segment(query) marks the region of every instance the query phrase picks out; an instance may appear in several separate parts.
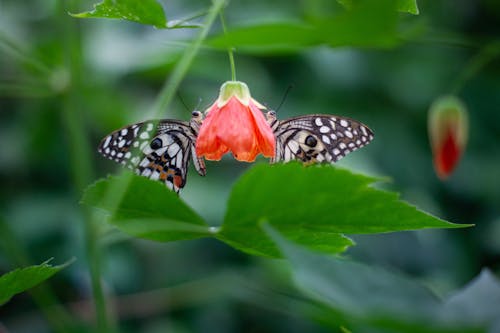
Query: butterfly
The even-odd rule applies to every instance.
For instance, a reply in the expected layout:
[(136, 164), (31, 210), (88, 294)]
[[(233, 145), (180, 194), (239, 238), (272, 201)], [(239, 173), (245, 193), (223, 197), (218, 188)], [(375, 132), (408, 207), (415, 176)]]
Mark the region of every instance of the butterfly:
[(203, 119), (203, 114), (199, 111), (193, 111), (190, 122), (168, 119), (149, 121), (133, 124), (117, 130), (104, 137), (99, 145), (98, 150), (104, 157), (115, 161), (133, 170), (139, 175), (162, 182), (169, 188), (179, 193), (186, 183), (189, 162), (192, 157), (195, 169), (201, 176), (205, 176), (206, 172), (204, 160), (196, 155), (195, 144), (199, 129)]
[(276, 141), (275, 156), (271, 159), (271, 163), (281, 162), (279, 161), (287, 162), (294, 160), (299, 160), (307, 164), (320, 163), (324, 162), (329, 163), (333, 163), (338, 161), (347, 154), (360, 148), (368, 144), (374, 137), (373, 132), (365, 125), (353, 119), (338, 116), (317, 114), (294, 117), (280, 121), (276, 116), (276, 112), (271, 110), (266, 113), (266, 118), (275, 135)]

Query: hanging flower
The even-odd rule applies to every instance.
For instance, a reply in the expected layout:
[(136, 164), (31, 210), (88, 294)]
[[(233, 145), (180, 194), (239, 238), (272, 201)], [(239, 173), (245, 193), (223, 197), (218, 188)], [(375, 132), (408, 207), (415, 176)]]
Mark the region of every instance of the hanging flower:
[(468, 120), (466, 107), (457, 97), (451, 96), (446, 96), (438, 99), (431, 106), (428, 117), (428, 128), (431, 146), (433, 154), (434, 166), (438, 177), (444, 180), (452, 173), (464, 151), (467, 140), (468, 132)]
[(206, 116), (200, 128), (196, 142), (196, 152), (198, 156), (211, 160), (220, 160), (223, 155), (230, 151), (237, 160), (251, 162), (255, 160), (256, 156), (260, 153), (267, 157), (274, 157), (275, 147), (275, 137), (261, 110), (265, 108), (251, 97), (248, 87), (245, 83), (236, 81), (228, 81), (222, 85), (218, 99), (206, 112)]

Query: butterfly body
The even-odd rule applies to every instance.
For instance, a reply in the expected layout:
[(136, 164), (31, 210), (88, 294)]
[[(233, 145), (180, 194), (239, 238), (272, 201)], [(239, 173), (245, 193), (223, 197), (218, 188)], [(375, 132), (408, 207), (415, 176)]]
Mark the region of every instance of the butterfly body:
[(112, 132), (101, 141), (98, 150), (102, 155), (123, 165), (141, 175), (151, 179), (161, 181), (168, 187), (178, 193), (185, 186), (189, 162), (191, 158), (198, 173), (203, 176), (206, 174), (204, 160), (196, 155), (195, 148), (196, 139), (200, 125), (203, 119), (202, 113), (194, 110), (192, 119), (188, 122), (168, 119), (149, 121), (133, 124)]
[(270, 111), (266, 113), (267, 121), (274, 133), (276, 140), (275, 156), (271, 159), (271, 163), (275, 163), (280, 161), (287, 162), (294, 160), (299, 160), (306, 164), (323, 163), (332, 163), (336, 162), (349, 153), (358, 149), (369, 143), (373, 138), (373, 132), (365, 125), (355, 120), (349, 118), (330, 115), (316, 114), (295, 117), (283, 120), (277, 120), (275, 111)]

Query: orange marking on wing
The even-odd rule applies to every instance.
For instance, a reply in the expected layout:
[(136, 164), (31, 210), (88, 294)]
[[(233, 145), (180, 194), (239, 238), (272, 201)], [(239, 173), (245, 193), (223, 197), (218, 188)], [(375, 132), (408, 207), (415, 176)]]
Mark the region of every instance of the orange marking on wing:
[(174, 176), (173, 182), (174, 184), (177, 188), (181, 188), (183, 185), (183, 180), (181, 176)]

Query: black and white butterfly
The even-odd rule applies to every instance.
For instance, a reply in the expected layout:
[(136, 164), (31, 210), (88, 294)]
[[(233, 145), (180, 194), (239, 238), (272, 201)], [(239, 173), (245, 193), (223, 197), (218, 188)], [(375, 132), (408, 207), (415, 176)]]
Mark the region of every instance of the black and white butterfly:
[(184, 187), (186, 182), (189, 162), (192, 157), (195, 168), (200, 175), (204, 176), (206, 172), (204, 160), (196, 155), (195, 144), (199, 129), (203, 119), (203, 114), (199, 111), (193, 111), (190, 122), (168, 119), (136, 123), (115, 131), (103, 138), (99, 146), (98, 150), (102, 155), (123, 165), (133, 170), (138, 174), (154, 180), (164, 182), (167, 187), (178, 193)]
[(299, 160), (307, 164), (326, 162), (327, 163), (332, 163), (336, 162), (349, 153), (358, 149), (368, 144), (374, 137), (373, 132), (365, 125), (355, 120), (349, 118), (330, 115), (325, 115), (317, 114), (294, 117), (281, 121), (277, 119), (275, 110), (266, 112), (266, 118), (275, 135), (276, 140), (275, 157), (271, 159), (271, 163), (283, 161), (288, 162), (292, 160)]

